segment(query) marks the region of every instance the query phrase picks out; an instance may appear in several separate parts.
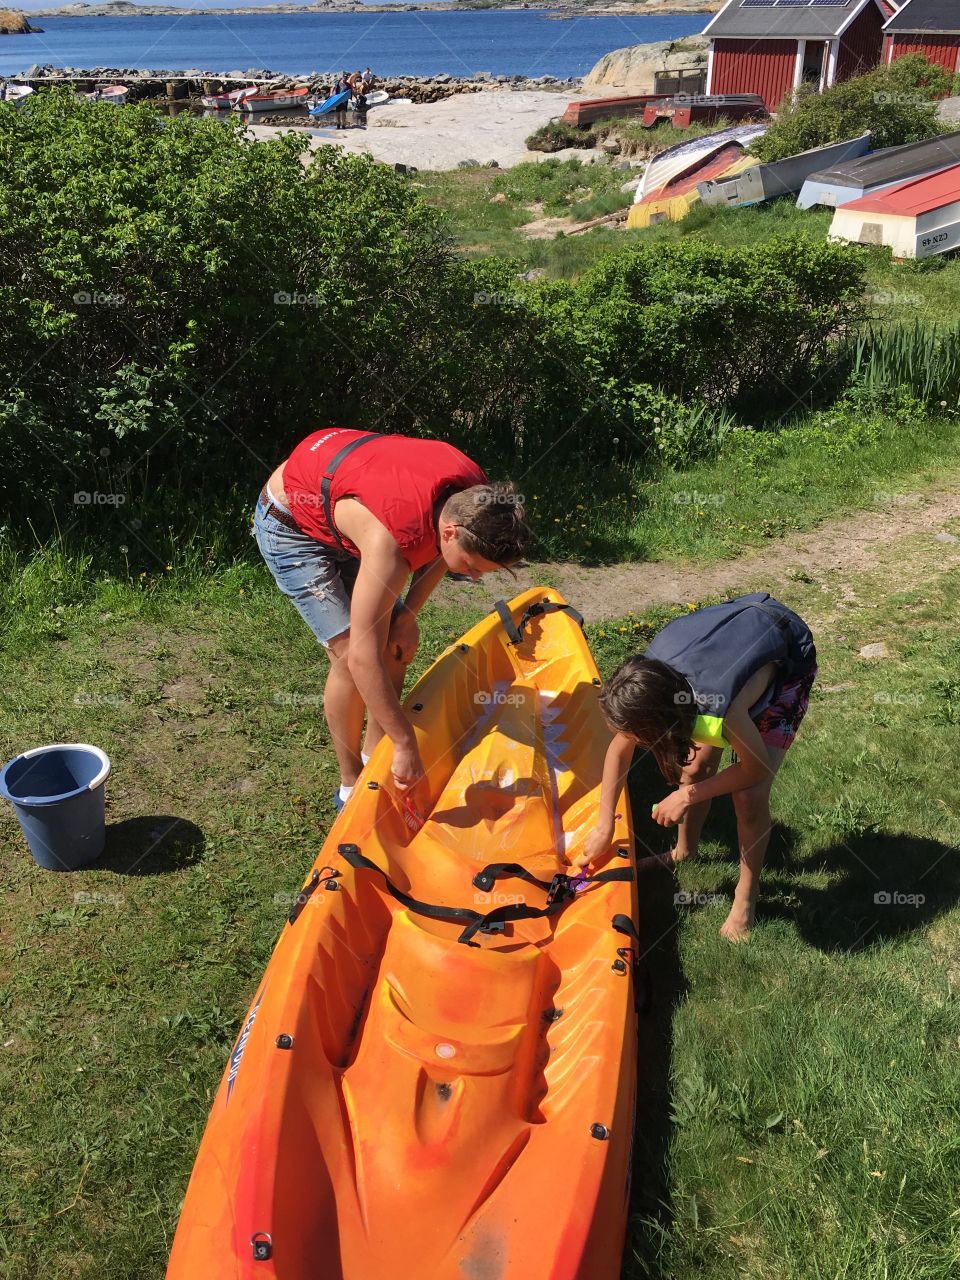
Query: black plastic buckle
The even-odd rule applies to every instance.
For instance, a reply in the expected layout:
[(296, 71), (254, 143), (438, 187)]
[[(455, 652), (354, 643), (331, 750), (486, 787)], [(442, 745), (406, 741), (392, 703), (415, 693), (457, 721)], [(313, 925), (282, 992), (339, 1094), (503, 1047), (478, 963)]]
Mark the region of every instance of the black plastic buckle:
[(506, 922), (502, 920), (481, 924), (478, 931), (485, 934), (505, 934)]
[(563, 902), (574, 896), (574, 890), (572, 886), (572, 878), (563, 873), (557, 873), (551, 881), (547, 894), (547, 905)]

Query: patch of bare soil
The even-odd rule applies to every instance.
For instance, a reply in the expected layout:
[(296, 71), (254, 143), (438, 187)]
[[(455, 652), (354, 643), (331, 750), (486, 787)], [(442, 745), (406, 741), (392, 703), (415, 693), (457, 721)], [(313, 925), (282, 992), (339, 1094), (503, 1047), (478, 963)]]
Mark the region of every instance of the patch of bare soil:
[(591, 568), (570, 562), (530, 564), (517, 570), (516, 580), (504, 573), (489, 576), (479, 587), (447, 581), (438, 589), (438, 599), (446, 603), (476, 603), (479, 594), (512, 597), (524, 589), (546, 583), (555, 587), (591, 621), (622, 616), (658, 605), (680, 604), (759, 589), (772, 591), (802, 574), (814, 580), (826, 573), (855, 575), (870, 570), (896, 553), (898, 544), (910, 538), (913, 563), (906, 556), (902, 565), (904, 587), (916, 581), (925, 561), (937, 572), (960, 565), (960, 544), (945, 526), (960, 519), (960, 491), (936, 493), (926, 505), (899, 506), (891, 510), (862, 512), (823, 525), (808, 533), (786, 538), (763, 550), (702, 566), (694, 562), (641, 562)]

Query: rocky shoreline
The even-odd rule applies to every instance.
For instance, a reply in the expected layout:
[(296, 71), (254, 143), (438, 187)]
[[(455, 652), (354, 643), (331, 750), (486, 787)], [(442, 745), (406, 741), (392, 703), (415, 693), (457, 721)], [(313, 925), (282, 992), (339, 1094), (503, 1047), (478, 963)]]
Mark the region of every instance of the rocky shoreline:
[[(221, 74), (194, 68), (185, 71), (149, 70), (109, 67), (80, 68), (33, 65), (23, 75), (7, 78), (40, 89), (59, 86), (88, 90), (98, 83), (121, 83), (129, 87), (129, 102), (156, 101), (186, 105), (198, 104), (201, 96), (256, 82), (272, 90), (306, 86), (318, 98), (329, 94), (337, 77), (333, 72), (297, 76), (275, 73), (263, 67)], [(583, 82), (578, 78), (562, 80), (548, 75), (532, 78), (519, 75), (506, 76), (480, 72), (473, 77), (456, 77), (451, 75), (382, 77), (377, 83), (394, 98), (406, 98), (418, 104), (437, 102), (455, 95), (490, 90), (537, 90), (561, 94), (577, 90)], [(283, 112), (274, 116), (257, 113), (256, 120), (261, 123), (310, 123), (311, 118), (295, 112)]]
[(722, 7), (723, 0), (502, 0), (501, 4), (488, 0), (433, 0), (429, 3), (408, 2), (367, 4), (354, 0), (313, 0), (308, 4), (279, 3), (227, 8), (182, 7), (160, 4), (141, 4), (128, 0), (108, 0), (104, 3), (86, 3), (82, 2), (34, 11), (32, 17), (111, 17), (162, 16), (252, 14), (378, 12), (409, 11), (502, 10), (547, 8), (556, 11), (557, 20), (578, 15), (608, 16), (629, 15), (656, 15), (714, 13)]

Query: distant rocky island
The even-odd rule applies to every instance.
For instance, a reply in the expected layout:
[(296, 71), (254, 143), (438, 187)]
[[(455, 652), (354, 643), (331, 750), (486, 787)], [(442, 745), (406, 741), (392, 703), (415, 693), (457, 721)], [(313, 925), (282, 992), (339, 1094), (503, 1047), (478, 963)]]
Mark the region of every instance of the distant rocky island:
[(0, 35), (31, 34), (41, 34), (43, 29), (31, 26), (23, 12), (0, 8)]
[(632, 15), (652, 15), (705, 13), (716, 12), (722, 7), (722, 0), (433, 0), (428, 4), (399, 0), (395, 3), (364, 4), (354, 0), (312, 0), (308, 3), (278, 3), (228, 8), (181, 7), (164, 4), (135, 3), (131, 0), (107, 0), (103, 3), (88, 3), (82, 0), (59, 7), (35, 11), (37, 17), (116, 17), (201, 15), (359, 12), (431, 10), (550, 8), (563, 14)]

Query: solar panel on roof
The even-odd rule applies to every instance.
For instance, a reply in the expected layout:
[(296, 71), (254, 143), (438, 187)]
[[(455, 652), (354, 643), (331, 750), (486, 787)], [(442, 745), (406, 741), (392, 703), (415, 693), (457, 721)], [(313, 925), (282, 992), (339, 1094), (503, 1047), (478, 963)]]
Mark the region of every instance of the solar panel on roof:
[(752, 7), (794, 7), (843, 8), (847, 7), (849, 0), (742, 0), (741, 8)]

